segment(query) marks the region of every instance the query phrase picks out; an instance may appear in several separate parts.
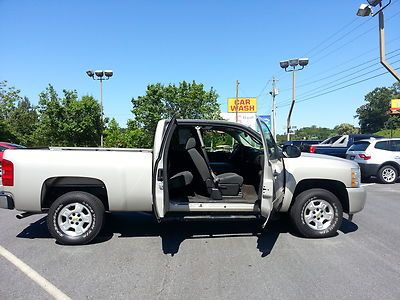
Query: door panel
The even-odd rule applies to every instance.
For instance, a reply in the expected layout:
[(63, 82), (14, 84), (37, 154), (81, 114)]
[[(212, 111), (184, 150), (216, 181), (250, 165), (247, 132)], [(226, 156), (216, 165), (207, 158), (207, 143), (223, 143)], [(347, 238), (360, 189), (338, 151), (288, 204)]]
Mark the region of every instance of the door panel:
[[(166, 150), (168, 149), (171, 138), (174, 131), (177, 125), (175, 116), (173, 117), (166, 126), (166, 122), (157, 125), (156, 135), (154, 145), (153, 154), (158, 153), (158, 155), (154, 162), (153, 175), (153, 202), (155, 214), (158, 220), (164, 217), (169, 208), (169, 200), (166, 196), (167, 182), (167, 172), (163, 168), (167, 166), (166, 159)], [(163, 134), (159, 133), (163, 129)], [(160, 139), (160, 135), (162, 138)]]
[(257, 121), (261, 134), (263, 142), (265, 160), (264, 158), (263, 179), (263, 193), (261, 203), (261, 214), (268, 219), (273, 207), (277, 207), (282, 202), (284, 194), (284, 183), (285, 181), (283, 160), (279, 152), (279, 148), (277, 147), (266, 123), (262, 120), (258, 118)]

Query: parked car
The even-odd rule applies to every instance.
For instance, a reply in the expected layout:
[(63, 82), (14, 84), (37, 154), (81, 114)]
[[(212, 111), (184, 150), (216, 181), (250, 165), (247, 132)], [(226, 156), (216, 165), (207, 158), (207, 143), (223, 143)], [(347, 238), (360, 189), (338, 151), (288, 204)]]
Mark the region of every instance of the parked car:
[[(23, 146), (6, 142), (0, 142), (0, 179), (2, 175), (2, 162), (4, 151), (7, 149), (15, 149), (26, 148)], [(1, 180), (0, 182), (0, 187), (1, 185)]]
[[(285, 146), (282, 151), (276, 144), (266, 122), (257, 118), (259, 133), (248, 127), (237, 123), (213, 120), (175, 120), (159, 120), (155, 133), (153, 149), (56, 148), (5, 151), (3, 163), (4, 170), (3, 179), (4, 190), (0, 194), (0, 208), (15, 209), (29, 213), (47, 213), (47, 224), (51, 235), (63, 244), (84, 244), (89, 242), (100, 232), (105, 211), (138, 211), (153, 213), (160, 222), (170, 219), (227, 219), (259, 218), (266, 225), (271, 214), (278, 212), (289, 214), (297, 231), (305, 237), (319, 238), (334, 236), (343, 219), (343, 212), (351, 215), (362, 210), (366, 199), (365, 189), (360, 186), (360, 169), (356, 162), (300, 152), (296, 146)], [(207, 152), (202, 136), (217, 136), (209, 132), (225, 134), (224, 140), (234, 139), (236, 145), (228, 151)]]
[(3, 152), (7, 149), (11, 149), (26, 148), (23, 146), (6, 142), (0, 142), (0, 164), (3, 157)]
[(319, 144), (313, 145), (310, 146), (309, 151), (311, 153), (323, 154), (337, 157), (346, 158), (346, 152), (350, 146), (354, 144), (354, 142), (372, 137), (379, 138), (383, 138), (380, 136), (369, 134), (351, 134), (349, 135), (341, 135), (332, 137), (325, 140)]
[(309, 148), (313, 145), (318, 144), (322, 142), (322, 140), (292, 140), (284, 142), (282, 146), (291, 145), (296, 146), (303, 152), (309, 152)]
[(396, 138), (390, 139), (386, 138), (378, 139), (370, 138), (372, 139), (358, 141), (353, 144), (348, 150), (346, 154), (346, 158), (357, 162), (360, 167), (362, 177), (367, 178), (375, 175), (382, 183), (394, 183), (400, 174), (400, 138)]

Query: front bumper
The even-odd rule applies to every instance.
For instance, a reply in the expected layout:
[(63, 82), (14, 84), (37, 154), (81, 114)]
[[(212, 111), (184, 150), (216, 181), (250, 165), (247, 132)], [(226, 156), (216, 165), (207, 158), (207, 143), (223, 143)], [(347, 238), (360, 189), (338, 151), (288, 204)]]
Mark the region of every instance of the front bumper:
[(364, 188), (362, 187), (358, 187), (360, 188), (347, 188), (348, 197), (349, 201), (349, 214), (353, 214), (358, 212), (362, 210), (364, 208), (366, 200), (366, 192)]
[(0, 192), (0, 208), (7, 209), (14, 209), (14, 201), (12, 195), (8, 193), (4, 192)]

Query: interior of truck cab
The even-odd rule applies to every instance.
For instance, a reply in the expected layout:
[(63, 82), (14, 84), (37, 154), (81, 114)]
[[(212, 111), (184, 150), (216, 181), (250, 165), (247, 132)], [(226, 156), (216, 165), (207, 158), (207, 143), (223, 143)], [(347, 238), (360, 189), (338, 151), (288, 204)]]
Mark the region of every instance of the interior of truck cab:
[(214, 125), (205, 125), (199, 126), (184, 124), (178, 124), (173, 133), (166, 154), (167, 167), (163, 170), (167, 172), (168, 183), (167, 188), (169, 202), (177, 204), (194, 203), (243, 203), (254, 204), (260, 199), (262, 182), (262, 173), (264, 156), (262, 142), (250, 134), (239, 128)]

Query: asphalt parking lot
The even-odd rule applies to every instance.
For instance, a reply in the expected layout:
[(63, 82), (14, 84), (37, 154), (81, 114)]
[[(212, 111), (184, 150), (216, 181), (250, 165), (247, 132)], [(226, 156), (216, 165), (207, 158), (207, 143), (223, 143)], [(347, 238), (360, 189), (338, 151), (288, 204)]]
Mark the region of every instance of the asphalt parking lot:
[[(93, 244), (82, 246), (59, 246), (50, 236), (47, 230), (44, 215), (31, 216), (22, 220), (17, 220), (15, 211), (0, 210), (0, 246), (12, 253), (65, 294), (73, 299), (118, 298), (141, 299), (149, 298), (184, 299), (191, 297), (207, 299), (215, 298), (234, 299), (244, 298), (261, 299), (307, 299), (312, 297), (322, 299), (400, 299), (400, 217), (400, 183), (385, 185), (371, 183), (366, 186), (368, 192), (367, 205), (362, 212), (354, 216), (353, 222), (345, 220), (337, 236), (327, 239), (315, 240), (298, 237), (291, 229), (290, 224), (285, 218), (273, 221), (266, 232), (261, 233), (254, 222), (207, 222), (157, 224), (151, 216), (143, 214), (116, 214), (107, 216), (107, 224), (100, 236)], [(50, 295), (34, 281), (2, 256), (0, 256), (0, 299), (52, 299)]]

